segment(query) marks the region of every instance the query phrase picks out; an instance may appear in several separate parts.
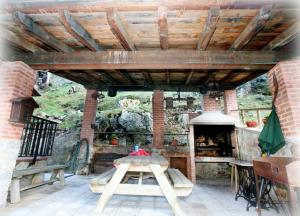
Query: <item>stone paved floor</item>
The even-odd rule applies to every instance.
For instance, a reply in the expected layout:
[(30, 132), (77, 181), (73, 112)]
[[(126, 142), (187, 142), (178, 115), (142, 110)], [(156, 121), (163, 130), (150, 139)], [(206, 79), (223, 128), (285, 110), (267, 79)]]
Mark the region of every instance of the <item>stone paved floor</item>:
[[(93, 210), (100, 195), (92, 193), (88, 186), (88, 182), (94, 176), (74, 176), (66, 179), (67, 185), (63, 188), (57, 183), (50, 186), (45, 186), (22, 192), (21, 197), (21, 202), (13, 205), (9, 204), (6, 208), (0, 210), (0, 216), (8, 216), (81, 216), (94, 215)], [(225, 216), (246, 216), (257, 215), (253, 207), (247, 213), (246, 209), (246, 201), (241, 198), (237, 201), (234, 200), (233, 192), (231, 192), (229, 186), (205, 184), (198, 183), (194, 188), (192, 194), (186, 198), (180, 198), (180, 204), (188, 216), (216, 216), (220, 215)], [(165, 198), (161, 197), (151, 197), (121, 196), (115, 195), (109, 203), (102, 215), (107, 216), (164, 216), (173, 215)], [(273, 211), (262, 210), (262, 216), (276, 216), (281, 215)]]

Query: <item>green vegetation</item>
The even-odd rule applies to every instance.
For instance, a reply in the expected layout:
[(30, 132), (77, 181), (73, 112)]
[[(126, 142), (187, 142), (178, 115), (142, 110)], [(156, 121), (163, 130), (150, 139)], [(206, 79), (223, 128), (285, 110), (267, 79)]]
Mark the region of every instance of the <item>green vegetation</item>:
[[(35, 98), (40, 106), (35, 112), (35, 115), (44, 116), (54, 116), (63, 120), (59, 127), (62, 129), (69, 129), (80, 125), (82, 120), (84, 105), (85, 93), (86, 91), (83, 86), (75, 83), (62, 81), (62, 79), (55, 76), (54, 78), (55, 82), (54, 84), (41, 92), (42, 96)], [(108, 97), (105, 91), (104, 98), (100, 100), (97, 107), (98, 111), (97, 115), (104, 114), (110, 116), (118, 115), (126, 105), (122, 104), (122, 100), (125, 98), (130, 102), (135, 103), (135, 99), (139, 101), (138, 107), (134, 105), (126, 107), (126, 109), (132, 112), (151, 112), (152, 103), (151, 102), (152, 92), (118, 92), (117, 97)], [(238, 88), (238, 101), (240, 109), (261, 108), (266, 108), (271, 107), (272, 99), (268, 89), (266, 76), (262, 76)], [(200, 102), (200, 98), (198, 93), (180, 93), (182, 98), (188, 95), (196, 98), (195, 104), (198, 108)], [(256, 120), (256, 112), (246, 112), (246, 121), (252, 120)], [(165, 97), (177, 97), (177, 92), (166, 92)], [(270, 111), (261, 111), (261, 118), (262, 118), (268, 115)]]

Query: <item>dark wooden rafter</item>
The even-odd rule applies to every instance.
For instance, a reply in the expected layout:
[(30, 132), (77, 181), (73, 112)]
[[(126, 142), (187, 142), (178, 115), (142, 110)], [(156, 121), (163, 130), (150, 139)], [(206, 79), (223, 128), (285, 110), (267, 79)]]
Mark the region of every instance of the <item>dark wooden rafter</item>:
[(237, 71), (236, 71), (232, 71), (220, 80), (217, 82), (222, 83), (226, 83), (230, 82), (242, 73)]
[(132, 51), (136, 50), (136, 48), (134, 44), (130, 38), (119, 16), (117, 12), (114, 8), (111, 8), (107, 10), (107, 20), (109, 25), (112, 32), (119, 41), (123, 48), (128, 51)]
[(143, 75), (146, 82), (147, 83), (151, 85), (152, 83), (153, 85), (153, 80), (151, 76), (150, 72), (146, 71), (143, 71)]
[(8, 59), (12, 61), (23, 61), (35, 69), (45, 69), (56, 70), (67, 69), (74, 70), (99, 69), (103, 70), (106, 69), (110, 70), (115, 69), (183, 69), (220, 69), (224, 70), (229, 69), (252, 70), (263, 69), (269, 69), (279, 62), (291, 58), (288, 54), (277, 51), (206, 51), (184, 50), (153, 50), (149, 51), (137, 51), (133, 52), (125, 51), (80, 52), (66, 53), (59, 53), (53, 52), (39, 55), (29, 54), (18, 56), (14, 56)]
[(200, 38), (197, 45), (197, 49), (200, 50), (206, 50), (207, 46), (208, 46), (211, 39), (216, 29), (218, 20), (219, 20), (220, 8), (221, 7), (211, 7), (209, 11), (208, 10), (208, 15), (206, 23), (202, 32), (200, 36)]
[(1, 31), (0, 37), (10, 42), (15, 46), (18, 48), (27, 52), (29, 52), (36, 53), (34, 52), (46, 53), (46, 51), (38, 46), (30, 42), (23, 38), (22, 38), (16, 34), (6, 29), (2, 28)]
[(245, 45), (249, 43), (249, 42), (264, 26), (267, 21), (271, 18), (272, 12), (272, 5), (266, 5), (261, 8), (256, 16), (253, 18), (251, 20), (244, 30), (243, 31), (234, 42), (231, 47), (230, 49), (233, 50), (241, 50)]
[(158, 30), (159, 34), (160, 44), (161, 49), (165, 50), (168, 49), (169, 45), (168, 44), (168, 31), (167, 14), (167, 7), (165, 6), (160, 6), (158, 9)]
[[(156, 11), (161, 2), (157, 1), (132, 1), (131, 3), (128, 1), (119, 1), (116, 5), (116, 1), (101, 1), (63, 0), (57, 1), (41, 0), (37, 1), (19, 0), (17, 1), (7, 1), (3, 6), (3, 11), (10, 12), (17, 10), (21, 10), (25, 13), (32, 14), (40, 13), (42, 11), (46, 13), (57, 13), (61, 10), (68, 10), (71, 12), (105, 12), (106, 8), (114, 7), (118, 10), (127, 11)], [(221, 9), (228, 9), (232, 8), (237, 9), (257, 9), (268, 3), (272, 4), (275, 0), (265, 0), (261, 1), (257, 0), (255, 1), (251, 0), (235, 1), (212, 1), (201, 1), (196, 0), (192, 1), (165, 1), (165, 5), (167, 6), (169, 10), (187, 11), (188, 10), (208, 10), (212, 6), (220, 6)]]
[(168, 70), (166, 70), (165, 74), (166, 78), (166, 82), (168, 86), (171, 82), (170, 71)]
[(266, 45), (263, 49), (264, 50), (273, 50), (282, 47), (292, 41), (298, 36), (299, 36), (300, 31), (300, 27), (298, 22), (294, 24), (287, 29), (274, 39)]
[(92, 37), (82, 26), (67, 10), (64, 10), (60, 12), (60, 16), (62, 23), (67, 31), (80, 42), (85, 46), (92, 51), (100, 51), (104, 50)]
[(94, 79), (90, 79), (95, 81), (93, 82), (97, 82), (97, 85), (105, 86), (109, 85), (105, 82), (104, 82), (101, 76), (101, 73), (97, 72), (98, 71), (89, 70), (85, 70), (82, 72), (86, 73), (87, 76), (90, 76)]
[(129, 81), (131, 85), (137, 85), (138, 84), (126, 70), (118, 70), (118, 71), (125, 79)]
[(121, 83), (121, 82), (110, 75), (109, 73), (105, 72), (100, 72), (101, 76), (103, 77), (111, 83), (111, 84), (116, 85), (120, 85)]
[(208, 84), (212, 79), (215, 75), (215, 72), (206, 72), (205, 76), (201, 78), (200, 79), (198, 82), (198, 84), (202, 85), (204, 84)]
[(194, 72), (192, 69), (190, 72), (189, 71), (186, 77), (185, 84), (188, 85), (189, 84)]
[(44, 43), (56, 50), (59, 51), (66, 52), (70, 52), (74, 51), (73, 49), (49, 33), (43, 28), (32, 20), (32, 18), (27, 15), (20, 12), (16, 12), (14, 15), (14, 18), (17, 23), (21, 24), (22, 27), (31, 35), (36, 38), (40, 40)]
[(254, 71), (250, 73), (247, 74), (249, 75), (239, 80), (237, 85), (233, 86), (236, 87), (237, 87), (246, 83), (249, 81), (250, 81), (268, 72), (268, 71), (261, 70), (259, 71)]

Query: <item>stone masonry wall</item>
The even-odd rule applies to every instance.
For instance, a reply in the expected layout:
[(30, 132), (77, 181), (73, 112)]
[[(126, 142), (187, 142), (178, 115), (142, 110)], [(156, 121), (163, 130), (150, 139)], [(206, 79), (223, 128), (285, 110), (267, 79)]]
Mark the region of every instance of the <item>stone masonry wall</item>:
[[(260, 148), (258, 146), (258, 138), (261, 131), (259, 129), (245, 128), (239, 127), (241, 128), (237, 128), (238, 146), (238, 150), (239, 158), (243, 160), (252, 161), (253, 159), (257, 159), (260, 158), (261, 154)], [(291, 140), (287, 139), (286, 140), (286, 145), (275, 154), (274, 156), (287, 156), (285, 157), (292, 156), (292, 154), (291, 149), (294, 144)]]
[(7, 195), (10, 182), (13, 170), (14, 169), (20, 148), (20, 140), (24, 124), (8, 122), (9, 120), (11, 109), (11, 99), (21, 97), (27, 97), (32, 95), (33, 85), (34, 87), (36, 72), (29, 67), (25, 64), (21, 62), (0, 62), (0, 108), (1, 106), (0, 115), (0, 207), (4, 207), (6, 204)]

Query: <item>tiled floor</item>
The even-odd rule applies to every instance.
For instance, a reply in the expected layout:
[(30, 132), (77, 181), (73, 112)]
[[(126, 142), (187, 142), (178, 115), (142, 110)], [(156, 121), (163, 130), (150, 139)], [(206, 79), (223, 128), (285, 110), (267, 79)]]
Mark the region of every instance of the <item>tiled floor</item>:
[[(93, 211), (100, 194), (95, 194), (91, 192), (88, 186), (88, 182), (94, 176), (74, 176), (66, 179), (67, 185), (62, 188), (57, 182), (53, 185), (45, 186), (27, 191), (21, 193), (21, 202), (13, 205), (9, 204), (6, 209), (0, 209), (0, 215), (11, 216), (80, 216), (95, 215)], [(234, 200), (234, 194), (230, 190), (229, 186), (198, 183), (194, 188), (192, 194), (186, 198), (180, 198), (180, 204), (187, 215), (196, 216), (215, 216), (219, 215), (224, 216), (245, 216), (256, 215), (255, 209), (251, 208), (247, 213), (246, 208), (246, 201), (241, 198), (237, 201)], [(162, 216), (173, 215), (165, 198), (159, 197), (119, 196), (115, 195), (105, 209), (102, 215), (109, 216)], [(262, 210), (262, 216), (273, 216), (280, 215), (273, 211)]]

